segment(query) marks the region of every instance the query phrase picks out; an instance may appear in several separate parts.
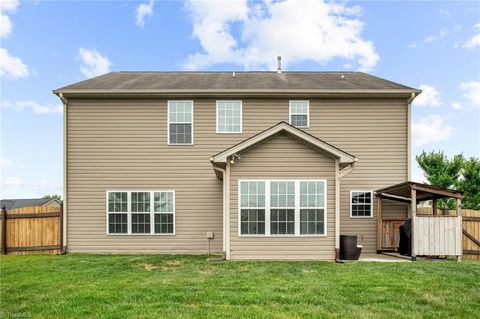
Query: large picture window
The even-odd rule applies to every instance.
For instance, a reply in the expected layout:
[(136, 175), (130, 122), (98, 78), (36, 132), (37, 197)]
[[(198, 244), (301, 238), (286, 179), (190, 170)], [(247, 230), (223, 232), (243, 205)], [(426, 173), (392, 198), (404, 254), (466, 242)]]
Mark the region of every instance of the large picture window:
[(242, 101), (217, 101), (217, 133), (242, 133)]
[(326, 180), (268, 180), (254, 181), (244, 180), (239, 182), (239, 235), (276, 236), (326, 236)]
[(372, 191), (350, 191), (350, 218), (369, 218), (373, 217), (373, 210)]
[(164, 234), (171, 235), (175, 234), (175, 195), (174, 191), (107, 191), (107, 234), (122, 234), (129, 235), (148, 234), (152, 235), (159, 234)]
[(168, 101), (168, 143), (172, 145), (193, 145), (193, 101)]

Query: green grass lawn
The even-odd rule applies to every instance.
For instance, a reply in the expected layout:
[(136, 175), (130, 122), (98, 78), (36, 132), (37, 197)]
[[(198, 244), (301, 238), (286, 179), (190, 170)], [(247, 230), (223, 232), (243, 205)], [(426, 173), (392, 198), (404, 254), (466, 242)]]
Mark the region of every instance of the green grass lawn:
[(72, 254), (61, 256), (1, 256), (1, 294), (0, 317), (69, 318), (301, 318), (480, 318), (480, 262), (457, 262), (374, 263), (361, 262), (342, 264), (322, 262), (207, 262), (205, 256), (113, 255), (81, 255)]

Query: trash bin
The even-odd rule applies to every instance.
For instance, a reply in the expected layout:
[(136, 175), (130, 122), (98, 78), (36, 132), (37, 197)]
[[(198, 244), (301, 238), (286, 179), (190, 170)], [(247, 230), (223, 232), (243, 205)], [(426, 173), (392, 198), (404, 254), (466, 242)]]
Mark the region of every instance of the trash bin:
[(407, 219), (399, 228), (399, 236), (400, 234), (399, 247), (398, 252), (402, 255), (411, 256), (411, 219)]
[(357, 236), (347, 235), (341, 235), (340, 238), (340, 259), (343, 260), (358, 260), (361, 253), (362, 247), (362, 246), (357, 245)]

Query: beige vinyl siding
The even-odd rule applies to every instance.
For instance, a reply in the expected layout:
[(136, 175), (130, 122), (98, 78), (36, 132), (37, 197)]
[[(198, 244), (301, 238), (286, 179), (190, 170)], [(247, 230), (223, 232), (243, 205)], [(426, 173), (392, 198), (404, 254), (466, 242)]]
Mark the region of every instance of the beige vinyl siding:
[[(167, 146), (167, 100), (139, 99), (69, 99), (67, 118), (67, 210), (68, 250), (76, 252), (126, 252), (205, 253), (207, 248), (206, 231), (215, 231), (215, 238), (212, 242), (212, 250), (220, 253), (222, 249), (222, 182), (216, 178), (209, 161), (211, 156), (281, 121), (288, 121), (289, 99), (243, 99), (243, 134), (216, 134), (216, 100), (221, 98), (194, 99), (194, 146)], [(354, 189), (377, 189), (407, 179), (407, 106), (405, 100), (385, 99), (311, 99), (310, 104), (310, 127), (306, 131), (358, 157), (355, 170), (341, 181), (341, 232), (364, 236), (365, 251), (375, 251), (375, 215), (370, 220), (350, 220), (349, 215), (349, 190)], [(146, 190), (169, 189), (176, 191), (176, 236), (138, 236), (106, 235), (106, 190)], [(333, 207), (329, 206), (329, 216), (333, 216)], [(335, 197), (329, 195), (329, 201)]]
[[(230, 227), (231, 249), (231, 259), (314, 259), (333, 260), (335, 256), (335, 212), (334, 208), (335, 176), (335, 160), (320, 153), (284, 135), (280, 134), (241, 155), (242, 159), (230, 165), (231, 187)], [(325, 179), (327, 183), (326, 213), (327, 217), (327, 236), (309, 236), (302, 237), (298, 236), (282, 237), (269, 236), (265, 237), (254, 237), (238, 236), (238, 181), (243, 179), (301, 179)]]

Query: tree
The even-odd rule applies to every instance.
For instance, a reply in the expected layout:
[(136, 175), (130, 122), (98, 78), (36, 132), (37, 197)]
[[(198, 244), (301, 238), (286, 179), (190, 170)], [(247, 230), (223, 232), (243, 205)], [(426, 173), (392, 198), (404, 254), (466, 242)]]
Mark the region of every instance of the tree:
[(462, 176), (458, 179), (457, 183), (457, 187), (460, 191), (464, 192), (464, 197), (462, 200), (462, 207), (464, 208), (480, 210), (480, 159), (472, 157), (465, 161), (461, 172)]
[(63, 201), (60, 195), (54, 194), (50, 195), (46, 195), (41, 198), (46, 199), (54, 199), (61, 203), (63, 203)]
[[(430, 185), (443, 188), (450, 189), (457, 185), (458, 180), (461, 175), (465, 159), (462, 154), (456, 155), (451, 160), (441, 151), (437, 152), (433, 151), (429, 153), (423, 152), (415, 158), (417, 162), (424, 172), (424, 175)], [(453, 200), (439, 200), (438, 205), (442, 208), (447, 207), (453, 208), (455, 204)]]

